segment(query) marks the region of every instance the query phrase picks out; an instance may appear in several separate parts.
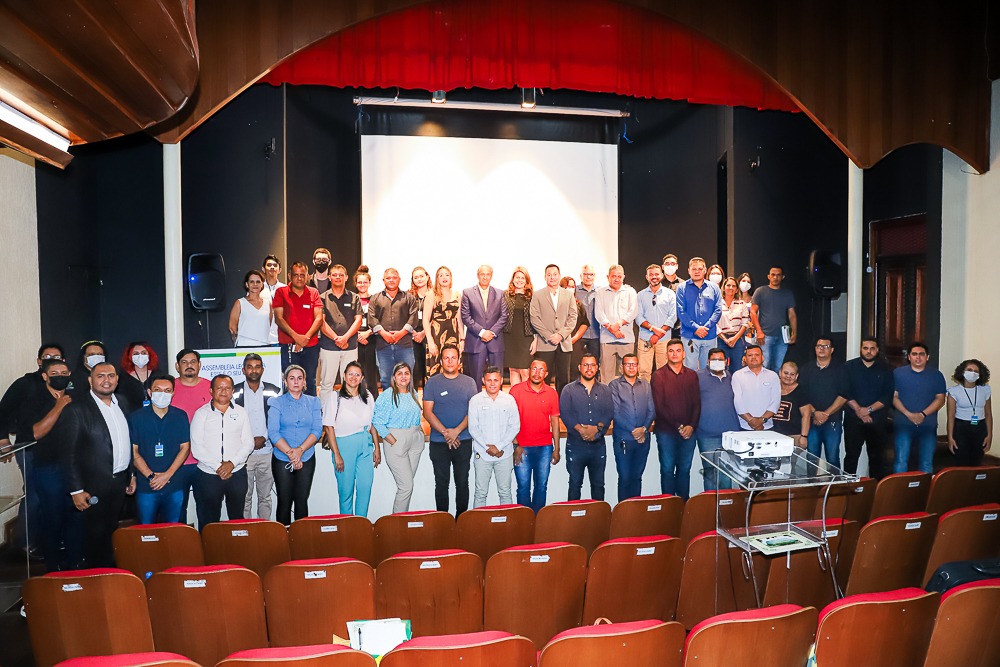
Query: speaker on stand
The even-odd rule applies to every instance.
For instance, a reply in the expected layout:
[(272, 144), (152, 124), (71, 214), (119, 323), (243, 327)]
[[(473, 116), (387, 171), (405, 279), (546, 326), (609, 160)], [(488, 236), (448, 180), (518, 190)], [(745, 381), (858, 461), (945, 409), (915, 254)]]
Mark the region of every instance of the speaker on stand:
[(821, 250), (812, 250), (809, 255), (808, 276), (808, 284), (815, 297), (821, 299), (822, 303), (820, 322), (816, 335), (829, 335), (831, 326), (831, 302), (840, 296), (843, 291), (842, 286), (842, 261), (840, 252)]
[(209, 312), (224, 310), (226, 303), (226, 274), (224, 260), (221, 254), (215, 253), (194, 253), (189, 256), (187, 270), (187, 285), (192, 307), (197, 311), (205, 312), (206, 347), (211, 347), (210, 330), (210, 319)]

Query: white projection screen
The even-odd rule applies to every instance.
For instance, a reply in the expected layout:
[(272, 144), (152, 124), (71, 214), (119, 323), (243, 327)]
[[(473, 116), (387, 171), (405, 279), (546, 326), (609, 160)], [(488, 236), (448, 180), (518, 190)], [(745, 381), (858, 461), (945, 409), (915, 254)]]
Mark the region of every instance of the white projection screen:
[(423, 265), (431, 275), (443, 264), (452, 270), (456, 288), (463, 289), (475, 284), (477, 267), (485, 263), (494, 266), (493, 286), (505, 289), (516, 265), (526, 266), (537, 289), (544, 284), (544, 266), (557, 263), (565, 274), (578, 278), (581, 265), (594, 264), (600, 277), (618, 258), (618, 173), (617, 144), (428, 136), (391, 136), (370, 134), (361, 136), (362, 186), (362, 260), (372, 269), (372, 292), (381, 288), (382, 272), (389, 266), (399, 269), (402, 288), (409, 288), (411, 268)]

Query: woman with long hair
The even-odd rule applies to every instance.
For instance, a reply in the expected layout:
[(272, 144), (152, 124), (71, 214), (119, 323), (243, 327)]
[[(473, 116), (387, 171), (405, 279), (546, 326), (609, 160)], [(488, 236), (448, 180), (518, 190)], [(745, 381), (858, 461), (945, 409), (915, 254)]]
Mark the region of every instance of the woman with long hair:
[(962, 466), (977, 466), (981, 465), (984, 454), (991, 449), (993, 421), (991, 400), (990, 371), (984, 363), (977, 359), (968, 359), (958, 364), (951, 378), (958, 384), (948, 389), (946, 401), (947, 411), (947, 430), (949, 451), (955, 458), (953, 465)]
[(283, 394), (269, 399), (267, 417), (269, 438), (273, 444), (272, 473), (277, 494), (275, 519), (287, 526), (291, 524), (293, 511), (295, 520), (309, 516), (308, 503), (315, 467), (314, 445), (318, 442), (322, 432), (322, 406), (319, 398), (305, 393), (307, 383), (305, 369), (296, 363), (286, 367), (283, 374), (286, 390)]
[(340, 513), (367, 516), (375, 469), (381, 463), (381, 454), (377, 432), (372, 425), (375, 400), (365, 387), (363, 369), (355, 360), (345, 366), (343, 381), (339, 392), (332, 392), (327, 396), (323, 421), (327, 444), (332, 453), (338, 489)]
[(154, 349), (145, 341), (135, 341), (130, 343), (124, 348), (120, 364), (119, 380), (117, 392), (128, 400), (132, 409), (136, 410), (142, 407), (149, 397), (150, 380), (159, 369), (159, 359)]
[(515, 268), (504, 296), (509, 315), (504, 328), (504, 357), (509, 369), (510, 385), (512, 386), (528, 379), (528, 371), (536, 346), (534, 332), (531, 325), (529, 311), (533, 288), (529, 273), (526, 268), (519, 266)]
[[(749, 273), (743, 272), (737, 279), (738, 289), (738, 298), (746, 304), (749, 313), (750, 305), (752, 301), (752, 280)], [(744, 338), (745, 342), (749, 344), (756, 344), (756, 332), (753, 325), (752, 319), (748, 317), (746, 323), (747, 327)]]
[(252, 269), (245, 274), (244, 283), (246, 295), (236, 300), (231, 309), (228, 325), (235, 347), (257, 347), (269, 345), (271, 325), (273, 318), (269, 299), (265, 299), (262, 295), (265, 283), (263, 271)]
[(413, 489), (413, 481), (424, 446), (424, 435), (421, 429), (421, 403), (412, 382), (412, 372), (407, 362), (397, 362), (390, 377), (390, 387), (385, 389), (376, 401), (372, 423), (381, 439), (387, 444), (383, 451), (386, 463), (396, 482), (397, 490), (393, 505), (393, 513), (408, 511)]
[(367, 266), (363, 264), (358, 267), (353, 277), (353, 281), (360, 300), (362, 311), (362, 320), (361, 327), (358, 333), (358, 361), (362, 368), (368, 391), (376, 397), (379, 393), (378, 380), (379, 376), (375, 346), (375, 341), (371, 337), (372, 330), (369, 324), (368, 312), (369, 310), (371, 277)]
[(460, 318), (461, 292), (454, 289), (451, 270), (444, 265), (437, 269), (433, 283), (433, 287), (424, 303), (423, 310), (423, 327), (426, 334), (426, 366), (428, 378), (440, 372), (440, 349), (448, 343), (458, 345), (461, 351), (464, 345), (464, 326)]
[(743, 367), (743, 358), (746, 345), (745, 336), (747, 328), (751, 321), (749, 314), (749, 305), (738, 296), (740, 290), (736, 278), (728, 277), (722, 282), (722, 313), (717, 328), (718, 347), (725, 353), (729, 372), (734, 372)]
[(411, 285), (408, 291), (418, 302), (418, 318), (416, 327), (412, 335), (414, 357), (413, 382), (416, 387), (422, 387), (428, 375), (426, 364), (426, 330), (423, 325), (423, 311), (425, 307), (425, 299), (431, 291), (430, 278), (428, 271), (423, 266), (416, 266), (411, 273)]
[[(585, 350), (582, 339), (590, 325), (589, 318), (587, 314), (585, 306), (576, 298), (575, 300), (577, 311), (577, 320), (570, 341), (573, 346), (571, 354), (570, 366), (571, 372), (578, 367)], [(570, 290), (571, 294), (576, 295), (576, 282), (574, 278), (570, 276), (564, 276), (560, 281), (560, 287)]]

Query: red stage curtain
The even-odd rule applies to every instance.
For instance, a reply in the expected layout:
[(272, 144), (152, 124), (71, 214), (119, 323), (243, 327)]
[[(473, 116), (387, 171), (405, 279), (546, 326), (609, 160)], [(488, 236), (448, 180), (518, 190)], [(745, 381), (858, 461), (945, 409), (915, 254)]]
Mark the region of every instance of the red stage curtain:
[(366, 21), (333, 35), (287, 59), (263, 79), (270, 84), (308, 84), (344, 87), (449, 90), (461, 88), (505, 89), (527, 87), (612, 93), (643, 98), (686, 100), (697, 103), (795, 111), (799, 108), (776, 84), (745, 61), (689, 29), (649, 11), (607, 0), (439, 0)]

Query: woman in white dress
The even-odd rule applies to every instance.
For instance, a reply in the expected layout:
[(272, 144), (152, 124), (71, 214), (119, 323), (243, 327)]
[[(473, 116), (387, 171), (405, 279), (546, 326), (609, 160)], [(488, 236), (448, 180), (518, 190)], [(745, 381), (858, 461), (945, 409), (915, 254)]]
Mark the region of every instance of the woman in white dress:
[(253, 269), (247, 272), (244, 282), (246, 291), (246, 296), (239, 299), (233, 305), (229, 320), (229, 329), (236, 347), (253, 347), (268, 346), (272, 319), (273, 318), (270, 303), (262, 297), (261, 293), (264, 287), (264, 277), (261, 271)]

